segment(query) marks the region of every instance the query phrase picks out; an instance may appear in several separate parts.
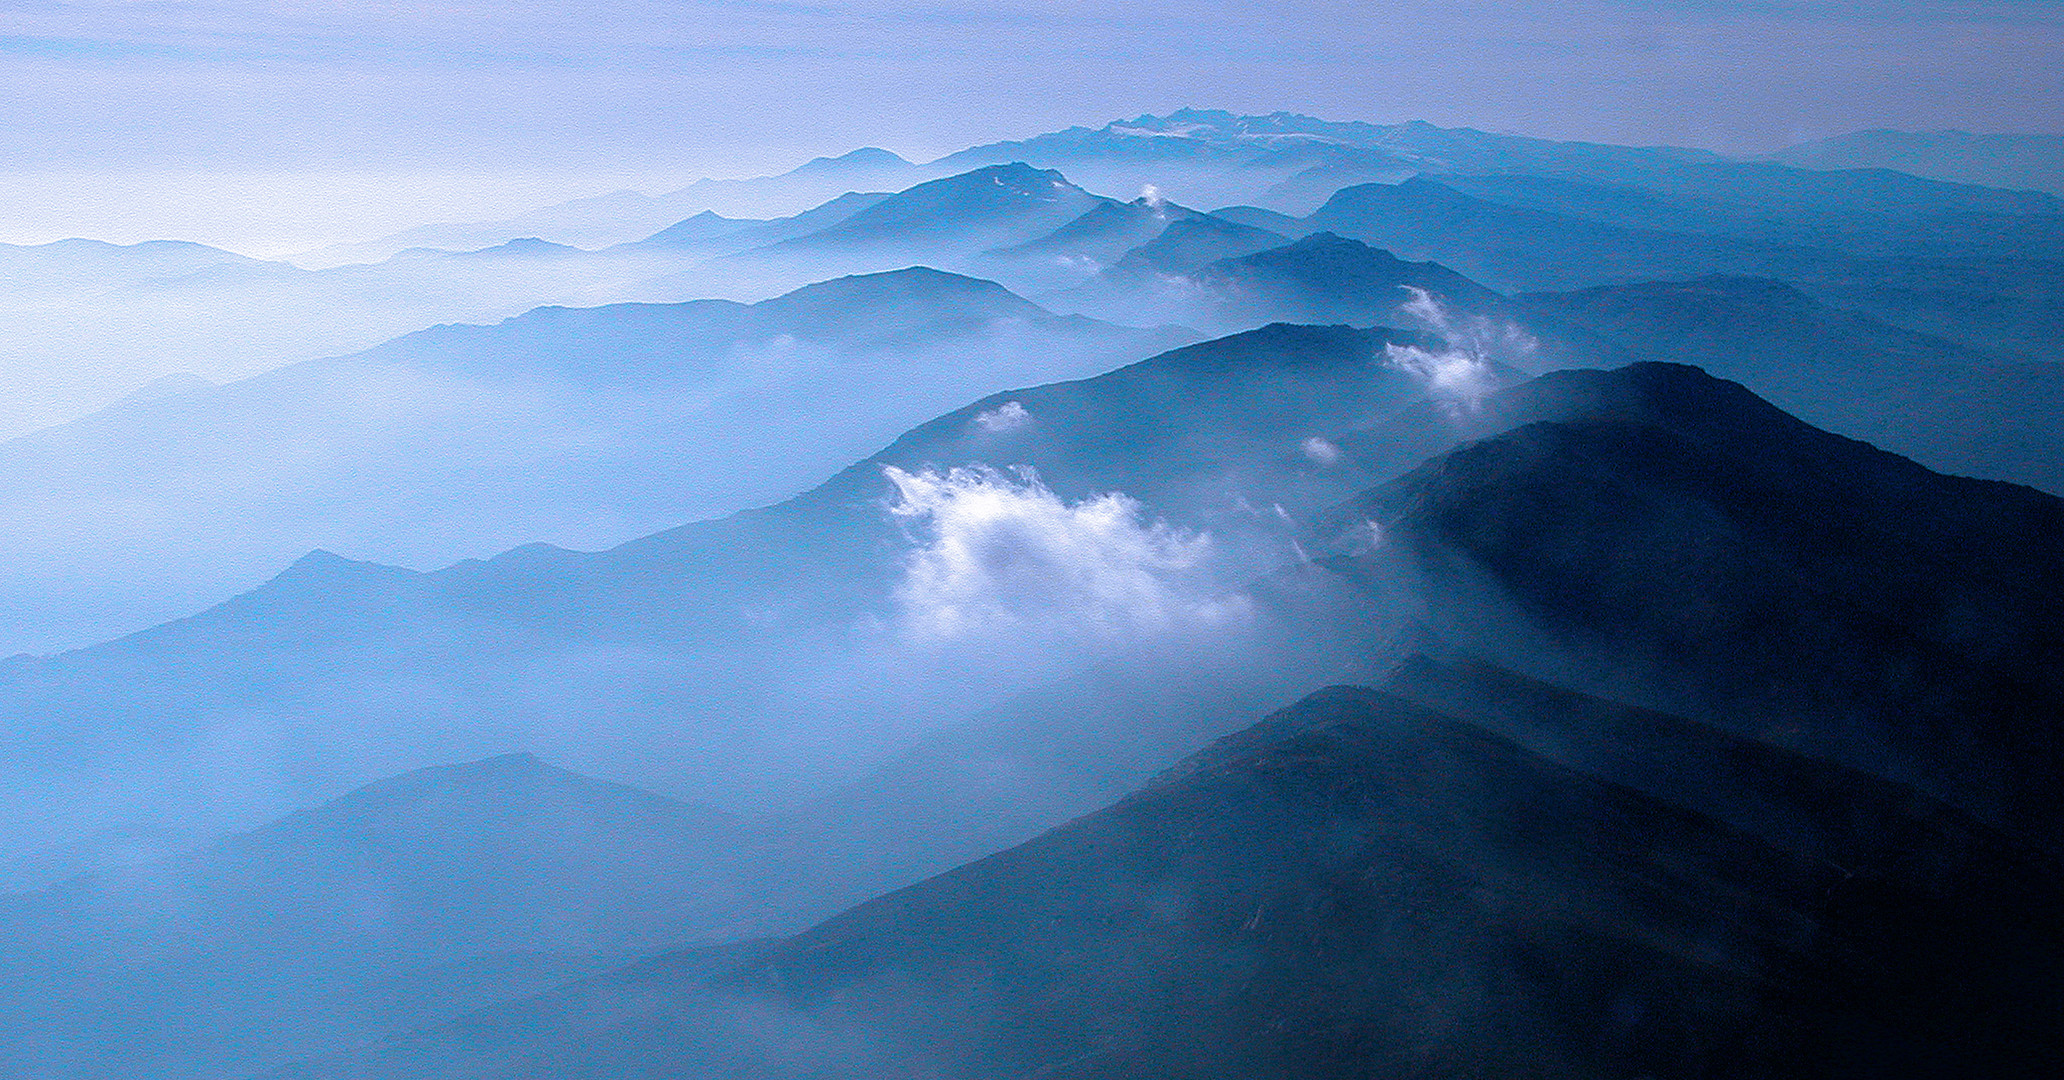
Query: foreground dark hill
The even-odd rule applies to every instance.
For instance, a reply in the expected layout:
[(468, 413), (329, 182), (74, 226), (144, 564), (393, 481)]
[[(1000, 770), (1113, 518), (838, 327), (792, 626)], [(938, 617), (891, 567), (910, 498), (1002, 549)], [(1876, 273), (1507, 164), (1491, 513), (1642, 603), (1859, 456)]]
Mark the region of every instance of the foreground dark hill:
[(232, 384), (177, 387), (61, 427), (0, 444), (0, 495), (22, 512), (0, 527), (1, 595), (24, 615), (0, 637), (0, 653), (92, 641), (194, 610), (250, 586), (312, 547), (423, 567), (539, 541), (597, 548), (691, 520), (779, 500), (869, 453), (912, 425), (998, 388), (1094, 374), (1195, 338), (1187, 332), (1134, 330), (1050, 313), (990, 282), (914, 267), (820, 283), (753, 305), (721, 301), (542, 309), (490, 326), (437, 326), (354, 356), (297, 364)]
[(727, 919), (749, 921), (729, 866), (742, 826), (727, 814), (556, 769), (527, 755), (509, 755), (395, 777), (190, 854), (77, 879), (36, 893), (0, 897), (0, 1016), (10, 1031), (0, 1073), (12, 1077), (218, 1076), (416, 1026), (691, 940)]
[[(383, 1045), (272, 1074), (298, 1078), (517, 1078), (658, 1075), (878, 1076), (1791, 1076), (2039, 1075), (2057, 1064), (2059, 880), (2053, 867), (1942, 805), (1891, 784), (1681, 720), (1594, 700), (1485, 668), (1420, 664), (1401, 675), (1398, 693), (1343, 687), (1323, 691), (1197, 754), (1134, 796), (1028, 843), (856, 908), (713, 980), (684, 961), (647, 964)], [(1543, 754), (1478, 725), (1487, 713), (1563, 752)], [(1696, 755), (1698, 786), (1676, 789)]]
[(2060, 825), (2058, 716), (2064, 715), (2064, 633), (2052, 615), (2064, 601), (2064, 501), (2024, 487), (1934, 474), (1908, 460), (1803, 424), (1740, 387), (1679, 365), (1640, 364), (1615, 372), (1558, 372), (1488, 399), (1479, 422), (1499, 434), (1446, 455), (1346, 507), (1333, 518), (1343, 549), (1362, 553), (1339, 564), (1342, 573), (1384, 583), (1401, 563), (1422, 576), (1428, 619), (1451, 641), (1571, 685), (1675, 711), (1907, 782), (2052, 848)]

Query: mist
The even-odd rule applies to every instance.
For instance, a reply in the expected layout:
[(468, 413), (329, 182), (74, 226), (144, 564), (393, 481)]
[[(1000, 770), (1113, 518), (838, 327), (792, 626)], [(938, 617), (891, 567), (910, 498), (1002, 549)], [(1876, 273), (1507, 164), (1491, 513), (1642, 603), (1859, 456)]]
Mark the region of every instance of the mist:
[[(148, 108), (183, 151), (139, 148), (127, 103), (63, 148), (60, 109), (26, 126), (8, 169), (111, 178), (103, 196), (43, 200), (0, 261), (0, 693), (0, 1078), (543, 1080), (557, 1076), (1000, 1077), (1495, 1075), (1710, 1077), (2047, 1073), (2064, 982), (2055, 717), (2064, 711), (2064, 454), (2054, 441), (2064, 201), (2042, 190), (1748, 157), (1856, 105), (1828, 88), (1955, 83), (1994, 34), (1993, 61), (2049, 48), (2033, 14), (1600, 12), (1620, 36), (1536, 12), (1050, 12), (725, 6), (694, 12), (264, 14), (218, 3), (142, 28), (111, 9), (28, 13), (0, 62), (33, 107), (69, 72), (86, 100), (155, 79), (174, 100), (216, 83), (207, 109)], [(1668, 106), (1688, 50), (1799, 81), (1787, 114), (1747, 84)], [(1233, 106), (1309, 84), (1300, 102), (1111, 119), (1203, 79)], [(2046, 99), (2008, 74), (1971, 124), (2017, 124)], [(1473, 41), (1531, 75), (1433, 86)], [(241, 147), (224, 138), (293, 77), (307, 87)], [(1313, 117), (1368, 115), (1370, 86), (1446, 125)], [(1876, 123), (1938, 115), (1906, 91), (1881, 94)], [(1096, 71), (1059, 88), (1056, 42)], [(1902, 162), (1970, 145), (1912, 134)], [(1634, 57), (1608, 95), (1593, 74)]]

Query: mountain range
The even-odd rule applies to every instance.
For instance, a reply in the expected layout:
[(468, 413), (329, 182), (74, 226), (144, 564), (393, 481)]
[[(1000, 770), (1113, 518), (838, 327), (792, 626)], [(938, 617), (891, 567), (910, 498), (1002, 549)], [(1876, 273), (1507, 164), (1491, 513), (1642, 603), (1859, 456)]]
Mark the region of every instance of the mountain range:
[[(1729, 526), (1756, 541), (1757, 571), (1781, 559), (1814, 576), (1832, 608), (1871, 607), (1911, 586), (1833, 571), (1809, 534), (1772, 530), (1770, 521), (1825, 514), (1830, 535), (1866, 517), (1923, 553), (1946, 592), (2003, 580), (2026, 612), (2055, 601), (2053, 525), (2038, 525), (2022, 549), (2053, 569), (2031, 577), (1926, 532), (1937, 519), (1883, 503), (1882, 485), (1959, 505), (1972, 486), (1800, 424), (1735, 387), (1681, 367), (1651, 364), (1550, 377), (1504, 390), (1492, 427), (1547, 414), (1449, 452), (1325, 516), (1351, 545), (1294, 573), (1406, 592), (1470, 564), (1470, 604), (1449, 584), (1424, 595), (1430, 639), (1447, 659), (1407, 658), (1379, 689), (1327, 688), (1199, 751), (1114, 805), (1015, 847), (866, 903), (717, 974), (656, 960), (463, 1020), (280, 1071), (279, 1077), (501, 1077), (727, 1073), (751, 1063), (769, 1075), (1367, 1075), (1371, 1072), (1679, 1076), (2042, 1074), (2059, 1063), (2059, 883), (2053, 828), (2001, 806), (1980, 776), (1928, 778), (1948, 800), (1826, 758), (1898, 754), (1915, 734), (1991, 738), (1960, 709), (1905, 730), (1858, 726), (1858, 716), (1906, 717), (1870, 686), (1914, 664), (1844, 669), (1852, 632), (1883, 640), (1877, 621), (1831, 624), (1814, 643), (1772, 638), (1742, 584), (1742, 546), (1698, 560), (1672, 554)], [(1674, 686), (1718, 683), (1693, 720), (1528, 678), (1469, 657), (1485, 643), (1592, 684), (1624, 658), (1670, 658)], [(1849, 696), (1840, 708), (1786, 694), (1736, 698), (1779, 655)], [(2064, 504), (2027, 490), (1992, 484), (1981, 519), (2008, 534), (2054, 518)], [(2036, 651), (2026, 658), (1948, 651), (1933, 663), (1942, 672), (2054, 656), (2058, 645), (2037, 622), (1989, 639)], [(1543, 640), (1492, 635), (1476, 617), (1489, 587), (1551, 631)], [(1683, 651), (1666, 626), (1689, 603), (1716, 614), (1710, 652)], [(1905, 607), (1895, 635), (1937, 635), (1956, 618), (1925, 597)], [(2054, 767), (1995, 743), (1986, 760), (2040, 789)], [(1636, 609), (1658, 616), (1614, 638), (1598, 632)], [(1377, 570), (1395, 549), (1421, 576), (1402, 579)], [(1657, 448), (1673, 440), (1706, 456), (1695, 469)], [(1610, 563), (1584, 554), (1587, 543), (1622, 553)], [(1860, 472), (1873, 478), (1853, 489), (1827, 480)], [(1692, 513), (1713, 518), (1706, 530), (1677, 528)], [(1592, 584), (1601, 567), (1621, 574), (1614, 588)], [(1524, 532), (1480, 523), (1541, 521)]]
[(0, 1074), (27, 1079), (810, 1077), (2045, 1077), (2064, 1071), (2064, 750), (2064, 505), (2055, 332), (2064, 203), (2038, 186), (1972, 184), (1948, 158), (1992, 145), (1991, 176), (2035, 175), (2041, 141), (1867, 134), (1758, 160), (1441, 129), (1185, 110), (911, 161), (868, 149), (773, 177), (571, 203), (512, 222), (429, 230), (369, 263), (308, 270), (181, 243), (4, 248), (24, 373), (105, 349), (104, 410), (0, 442), (9, 632), (97, 644), (0, 661)]
[(1098, 372), (1195, 337), (1181, 330), (1142, 331), (1052, 314), (990, 283), (918, 267), (816, 284), (752, 306), (727, 301), (541, 309), (492, 326), (443, 326), (404, 337), (365, 353), (292, 365), (232, 383), (164, 386), (98, 414), (0, 444), (0, 497), (24, 511), (0, 531), (10, 570), (1, 589), (27, 615), (0, 641), (10, 652), (89, 642), (191, 611), (254, 584), (312, 547), (431, 567), (536, 541), (603, 547), (671, 525), (776, 500), (875, 449), (906, 427), (1005, 382), (1030, 384)]

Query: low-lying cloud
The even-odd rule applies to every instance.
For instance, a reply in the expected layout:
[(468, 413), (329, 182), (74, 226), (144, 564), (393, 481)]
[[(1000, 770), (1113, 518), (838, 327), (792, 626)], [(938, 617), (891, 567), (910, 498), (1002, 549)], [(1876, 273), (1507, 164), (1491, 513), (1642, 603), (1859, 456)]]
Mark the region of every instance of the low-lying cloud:
[(1012, 400), (994, 409), (979, 412), (975, 418), (975, 424), (986, 432), (997, 433), (1012, 431), (1028, 426), (1032, 419), (1029, 412), (1020, 402)]
[(979, 465), (943, 471), (883, 468), (897, 495), (889, 512), (909, 523), (915, 544), (896, 595), (909, 629), (926, 637), (954, 637), (991, 627), (1045, 628), (1121, 635), (1220, 620), (1232, 612), (1231, 604), (1212, 595), (1207, 576), (1214, 549), (1209, 535), (1144, 520), (1139, 502), (1119, 492), (1104, 493), (1070, 504), (1046, 487), (1030, 469), (1002, 470)]
[(1383, 363), (1424, 381), (1429, 393), (1453, 406), (1475, 409), (1483, 397), (1499, 387), (1495, 363), (1524, 363), (1538, 348), (1538, 342), (1517, 325), (1480, 315), (1460, 316), (1423, 289), (1405, 285), (1410, 297), (1399, 309), (1421, 323), (1444, 343), (1438, 350), (1393, 343), (1384, 347)]

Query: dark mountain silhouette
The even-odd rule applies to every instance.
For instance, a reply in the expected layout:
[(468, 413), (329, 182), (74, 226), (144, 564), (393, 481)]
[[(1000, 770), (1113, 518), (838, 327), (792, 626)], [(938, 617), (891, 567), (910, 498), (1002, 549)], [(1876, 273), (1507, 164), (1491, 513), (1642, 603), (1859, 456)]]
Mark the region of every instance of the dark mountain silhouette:
[(2050, 435), (2064, 402), (2064, 366), (2004, 361), (1966, 344), (1909, 331), (1817, 302), (1788, 284), (1761, 278), (1713, 277), (1685, 281), (1606, 286), (1564, 294), (1535, 294), (1518, 298), (1519, 317), (1536, 333), (1565, 339), (1568, 351), (1618, 363), (1649, 359), (1690, 364), (1753, 388), (1758, 394), (1816, 426), (1864, 439), (1941, 471), (2025, 483), (2054, 493), (2064, 490), (2064, 460)]
[[(1330, 1076), (1478, 1074), (1713, 1076), (1922, 1076), (1964, 1069), (2033, 1077), (2058, 1061), (2055, 1029), (2058, 879), (2054, 866), (1915, 792), (1689, 722), (1588, 698), (1483, 667), (1408, 665), (1395, 692), (1329, 688), (1195, 755), (1131, 797), (1020, 846), (855, 908), (720, 975), (652, 963), (384, 1045), (284, 1070), (277, 1078), (721, 1075), (749, 1060), (768, 1076)], [(1478, 725), (1484, 714), (1591, 757), (1577, 769)]]
[(1350, 543), (1366, 546), (1372, 520), (1384, 539), (1366, 558), (1409, 565), (1428, 582), (1427, 611), (1443, 636), (1572, 685), (1682, 713), (1909, 783), (2046, 846), (2057, 836), (2055, 717), (2064, 713), (2064, 688), (2055, 675), (2064, 640), (2048, 614), (2064, 595), (2064, 501), (2024, 487), (1934, 474), (1908, 460), (1800, 423), (1732, 383), (1677, 365), (1639, 364), (1614, 372), (1558, 372), (1488, 399), (1478, 422), (1502, 433), (1441, 457), (1342, 510), (1336, 519)]

